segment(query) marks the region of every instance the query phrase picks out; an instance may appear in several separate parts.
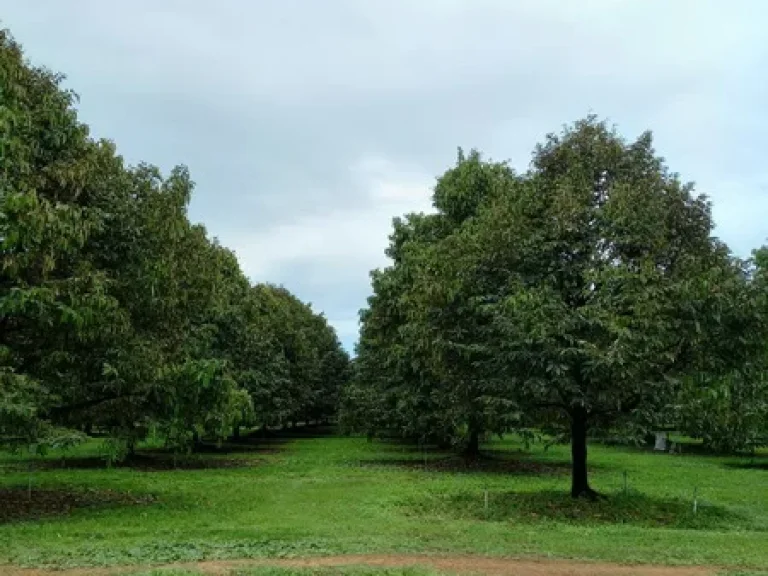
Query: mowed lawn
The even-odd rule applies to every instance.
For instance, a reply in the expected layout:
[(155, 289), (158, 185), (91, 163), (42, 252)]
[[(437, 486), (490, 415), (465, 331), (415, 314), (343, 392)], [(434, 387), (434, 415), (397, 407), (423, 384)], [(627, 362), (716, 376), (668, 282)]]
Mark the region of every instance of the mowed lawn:
[(74, 492), (70, 511), (26, 520), (6, 510), (0, 524), (0, 563), (40, 566), (78, 566), (156, 563), (218, 559), (376, 553), (470, 553), (498, 556), (540, 556), (628, 562), (768, 567), (768, 454), (754, 458), (659, 454), (637, 449), (590, 445), (593, 486), (611, 498), (599, 503), (572, 502), (569, 497), (568, 447), (534, 445), (528, 450), (511, 438), (485, 445), (489, 457), (468, 466), (448, 455), (393, 443), (371, 442), (355, 437), (296, 437), (231, 445), (181, 464), (193, 469), (155, 470), (150, 458), (142, 469), (98, 467), (99, 442), (95, 440), (65, 454), (50, 454), (44, 459), (0, 454), (0, 487), (6, 508), (11, 499), (28, 499), (31, 484), (32, 512), (61, 508), (61, 492)]

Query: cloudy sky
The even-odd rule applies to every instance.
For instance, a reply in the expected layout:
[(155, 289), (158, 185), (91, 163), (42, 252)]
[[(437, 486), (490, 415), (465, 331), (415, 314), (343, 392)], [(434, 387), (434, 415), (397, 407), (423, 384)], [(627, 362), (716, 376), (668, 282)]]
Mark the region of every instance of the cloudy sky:
[(68, 74), (67, 86), (81, 93), (80, 115), (97, 136), (112, 138), (129, 162), (148, 161), (167, 170), (179, 162), (188, 165), (198, 186), (189, 213), (236, 253), (250, 278), (282, 283), (328, 316), (349, 348), (357, 337), (357, 315), (369, 291), (368, 270), (386, 263), (383, 253), (392, 216), (428, 207), (433, 179), (454, 161), (457, 146), (477, 147), (495, 159), (509, 159), (516, 168), (526, 168), (534, 144), (545, 134), (592, 111), (611, 120), (630, 138), (651, 127), (659, 149), (673, 169), (712, 197), (718, 234), (743, 256), (768, 237), (768, 35), (768, 3), (760, 1), (652, 0), (163, 0), (0, 0), (0, 16), (34, 62)]

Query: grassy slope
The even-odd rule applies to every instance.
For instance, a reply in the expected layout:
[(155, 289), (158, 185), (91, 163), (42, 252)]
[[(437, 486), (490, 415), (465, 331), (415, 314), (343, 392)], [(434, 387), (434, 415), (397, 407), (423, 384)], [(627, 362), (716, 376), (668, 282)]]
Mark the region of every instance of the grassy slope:
[[(34, 471), (34, 487), (104, 488), (157, 495), (158, 502), (149, 506), (74, 511), (70, 516), (0, 525), (0, 561), (34, 565), (102, 565), (223, 558), (376, 552), (466, 552), (496, 555), (538, 555), (627, 562), (702, 563), (759, 567), (768, 565), (768, 458), (761, 457), (762, 468), (738, 468), (746, 459), (662, 455), (598, 446), (590, 447), (594, 487), (617, 496), (608, 503), (586, 510), (561, 497), (568, 487), (567, 471), (556, 468), (567, 460), (567, 447), (533, 448), (528, 460), (552, 465), (543, 471), (526, 469), (520, 474), (493, 472), (454, 473), (388, 465), (385, 460), (423, 459), (422, 455), (396, 445), (368, 443), (362, 438), (299, 439), (285, 444), (274, 454), (230, 454), (227, 458), (260, 458), (261, 465), (241, 468), (156, 472), (117, 469)], [(0, 454), (0, 487), (27, 485), (28, 476), (15, 457)], [(695, 518), (689, 508), (695, 486), (704, 506)], [(493, 448), (512, 451), (520, 447), (509, 441), (495, 443)], [(78, 455), (96, 451), (96, 443), (79, 448)], [(630, 494), (621, 496), (626, 471)], [(489, 495), (488, 512), (483, 503), (485, 489)]]

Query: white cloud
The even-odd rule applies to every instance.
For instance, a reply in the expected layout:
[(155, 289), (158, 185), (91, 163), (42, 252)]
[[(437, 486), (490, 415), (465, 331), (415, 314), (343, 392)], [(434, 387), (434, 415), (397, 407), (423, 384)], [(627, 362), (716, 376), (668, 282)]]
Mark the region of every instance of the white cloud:
[(416, 170), (397, 166), (383, 158), (365, 157), (350, 168), (355, 180), (363, 193), (369, 200), (364, 207), (347, 209), (340, 207), (319, 208), (316, 213), (277, 225), (260, 233), (242, 235), (220, 236), (221, 241), (235, 250), (246, 273), (256, 280), (281, 279), (281, 269), (289, 265), (305, 262), (313, 264), (321, 273), (316, 277), (309, 279), (309, 283), (321, 286), (345, 281), (366, 282), (371, 268), (385, 264), (384, 250), (387, 245), (393, 217), (409, 212), (427, 211), (431, 209), (431, 189), (433, 178)]

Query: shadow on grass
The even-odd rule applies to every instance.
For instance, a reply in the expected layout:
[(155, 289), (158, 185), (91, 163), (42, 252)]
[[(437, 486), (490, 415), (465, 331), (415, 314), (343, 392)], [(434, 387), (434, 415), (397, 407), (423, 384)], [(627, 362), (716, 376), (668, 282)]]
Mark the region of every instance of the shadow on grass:
[[(208, 454), (216, 455), (239, 454), (272, 454), (280, 451), (281, 445), (287, 444), (290, 440), (283, 438), (252, 438), (247, 437), (238, 439), (231, 439), (225, 442), (220, 443), (208, 442), (199, 442), (194, 445), (193, 450), (193, 454), (203, 455)], [(168, 452), (163, 450), (152, 452)]]
[(7, 469), (20, 470), (61, 470), (65, 469), (78, 470), (104, 469), (108, 467), (117, 468), (125, 468), (147, 472), (239, 468), (260, 465), (263, 461), (258, 456), (279, 453), (282, 446), (298, 439), (328, 437), (334, 434), (334, 428), (329, 426), (304, 426), (289, 430), (257, 430), (220, 443), (203, 441), (195, 444), (191, 454), (173, 454), (171, 450), (163, 448), (143, 448), (121, 461), (110, 464), (106, 455), (98, 455), (83, 457), (67, 457), (66, 454), (58, 458), (31, 458), (16, 460), (1, 466)]
[(360, 466), (387, 466), (431, 472), (441, 472), (457, 474), (492, 473), (511, 475), (564, 475), (570, 473), (570, 463), (563, 461), (551, 461), (534, 459), (524, 452), (515, 452), (498, 451), (494, 452), (485, 452), (476, 457), (466, 458), (457, 455), (442, 453), (427, 453), (426, 459), (415, 456), (404, 458), (400, 457), (367, 459), (360, 460)]
[(267, 429), (258, 429), (237, 437), (230, 437), (224, 443), (199, 442), (194, 447), (194, 453), (213, 453), (220, 454), (250, 452), (273, 452), (283, 445), (299, 439), (326, 438), (336, 435), (335, 427), (329, 426), (312, 426), (301, 426), (293, 428)]
[(282, 437), (263, 437), (255, 433), (221, 443), (205, 442), (196, 443), (191, 454), (175, 454), (168, 448), (141, 448), (135, 453), (118, 462), (110, 462), (106, 454), (87, 456), (69, 456), (65, 453), (58, 457), (28, 458), (14, 460), (7, 464), (0, 464), (4, 469), (19, 470), (90, 470), (110, 468), (124, 468), (147, 472), (179, 470), (197, 470), (239, 468), (259, 465), (264, 461), (258, 456), (279, 453), (281, 445), (288, 443), (290, 439)]
[(764, 459), (757, 459), (745, 461), (727, 462), (723, 465), (728, 468), (746, 470), (759, 470), (768, 471), (768, 459), (762, 458)]
[(90, 508), (111, 508), (115, 507), (149, 505), (156, 501), (154, 496), (147, 494), (138, 495), (110, 490), (29, 489), (25, 487), (0, 488), (0, 524), (36, 519), (49, 516), (66, 515), (77, 509)]
[(721, 506), (711, 505), (699, 506), (694, 513), (692, 502), (681, 499), (658, 499), (638, 492), (620, 493), (595, 502), (582, 499), (574, 500), (565, 491), (515, 492), (489, 492), (487, 509), (484, 491), (466, 491), (458, 493), (431, 494), (424, 498), (404, 503), (408, 515), (437, 515), (455, 518), (503, 522), (532, 522), (553, 521), (581, 525), (624, 524), (646, 527), (713, 530), (750, 529), (750, 521), (745, 517)]
[(248, 467), (261, 464), (262, 460), (255, 458), (232, 458), (214, 457), (199, 455), (184, 455), (175, 457), (170, 453), (158, 451), (138, 452), (122, 461), (110, 463), (106, 456), (97, 456), (18, 461), (9, 467), (18, 470), (91, 470), (111, 468), (120, 469), (129, 469), (145, 472), (157, 472), (179, 470), (192, 470), (225, 469)]
[(329, 425), (305, 425), (292, 428), (284, 428), (267, 431), (266, 438), (287, 439), (285, 440), (312, 438), (325, 438), (339, 435), (336, 427)]

